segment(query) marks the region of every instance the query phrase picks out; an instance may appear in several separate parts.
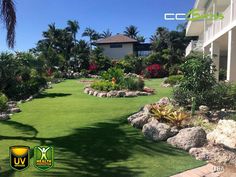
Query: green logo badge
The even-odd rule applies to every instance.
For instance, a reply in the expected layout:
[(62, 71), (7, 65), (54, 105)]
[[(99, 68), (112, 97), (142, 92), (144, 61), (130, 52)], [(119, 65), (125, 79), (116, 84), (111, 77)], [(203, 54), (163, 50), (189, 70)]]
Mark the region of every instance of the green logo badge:
[(10, 166), (15, 170), (21, 171), (25, 169), (29, 166), (29, 162), (30, 158), (29, 152), (30, 148), (27, 146), (11, 146), (9, 150), (10, 158)]
[(35, 147), (34, 148), (34, 166), (40, 170), (46, 171), (47, 170), (51, 168), (52, 166), (53, 168), (54, 160), (54, 152), (53, 147), (49, 146), (37, 146)]

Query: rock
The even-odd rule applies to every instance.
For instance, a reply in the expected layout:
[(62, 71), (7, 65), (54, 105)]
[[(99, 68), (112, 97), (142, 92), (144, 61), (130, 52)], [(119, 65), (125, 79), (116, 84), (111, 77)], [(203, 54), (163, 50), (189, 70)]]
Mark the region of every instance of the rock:
[(143, 132), (145, 137), (154, 141), (164, 141), (168, 139), (168, 138), (173, 136), (177, 134), (178, 132), (175, 131), (173, 132), (170, 126), (166, 124), (162, 123), (159, 123), (156, 119), (152, 119), (152, 121), (144, 125), (142, 131)]
[(98, 94), (98, 92), (96, 91), (94, 91), (93, 96), (97, 96)]
[(166, 83), (168, 84), (162, 83), (161, 86), (165, 88), (172, 87), (171, 84)]
[(107, 97), (107, 93), (105, 92), (101, 92), (96, 95), (99, 97)]
[(9, 112), (12, 113), (17, 113), (21, 112), (20, 108), (14, 107), (16, 108), (13, 108), (9, 109)]
[(126, 95), (125, 91), (118, 91), (118, 96), (120, 97), (124, 97)]
[(236, 165), (236, 156), (235, 152), (225, 149), (224, 148), (220, 146), (216, 146), (211, 144), (207, 144), (209, 145), (199, 148), (191, 148), (188, 152), (198, 160), (203, 160), (208, 161), (212, 163), (215, 163), (223, 165), (228, 164), (232, 165)]
[(2, 114), (0, 114), (0, 120), (6, 120), (10, 119), (9, 115), (4, 113)]
[(88, 94), (90, 90), (90, 88), (85, 88), (84, 91), (84, 93)]
[(148, 115), (143, 112), (139, 112), (129, 117), (128, 118), (128, 122), (131, 123), (131, 124), (133, 127), (142, 129), (145, 124), (148, 123), (148, 119), (150, 118)]
[(33, 100), (33, 96), (30, 96), (29, 98), (24, 101), (28, 102), (30, 101)]
[(125, 97), (136, 97), (137, 95), (137, 93), (136, 92), (132, 92), (130, 91), (125, 93)]
[(191, 148), (195, 147), (199, 147), (203, 146), (206, 141), (206, 134), (204, 130), (200, 127), (195, 127), (191, 128), (187, 128), (180, 130), (178, 134), (176, 136), (172, 137), (167, 140), (168, 143), (174, 146), (188, 151)]
[(227, 147), (234, 149), (236, 149), (236, 121), (232, 120), (220, 120), (217, 125), (216, 129), (215, 129), (207, 135), (207, 138), (210, 142), (218, 144), (222, 144)]
[(118, 92), (116, 91), (111, 91), (107, 93), (107, 97), (118, 97)]
[(88, 94), (91, 95), (95, 94), (94, 93), (94, 90), (91, 90), (91, 88)]
[(151, 95), (151, 93), (138, 91), (137, 94), (139, 96), (147, 96)]
[(150, 104), (148, 104), (146, 105), (141, 109), (147, 114), (150, 114), (150, 111), (152, 107)]
[(199, 105), (199, 110), (200, 112), (205, 113), (209, 111), (209, 107), (205, 106), (206, 105), (201, 105), (200, 107)]
[(162, 105), (166, 105), (171, 103), (170, 98), (166, 97), (161, 98), (158, 102), (158, 104)]

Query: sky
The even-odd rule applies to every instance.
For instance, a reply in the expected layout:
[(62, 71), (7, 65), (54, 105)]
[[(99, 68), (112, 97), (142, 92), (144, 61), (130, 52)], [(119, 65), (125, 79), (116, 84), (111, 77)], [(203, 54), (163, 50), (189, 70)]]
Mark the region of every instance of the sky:
[[(67, 20), (78, 20), (80, 28), (76, 38), (86, 40), (88, 39), (80, 36), (86, 27), (90, 27), (99, 32), (105, 31), (106, 29), (110, 29), (113, 34), (122, 33), (126, 26), (133, 25), (137, 26), (140, 32), (148, 41), (149, 37), (154, 33), (157, 27), (163, 26), (172, 30), (176, 29), (176, 26), (184, 21), (164, 21), (164, 13), (186, 13), (194, 6), (194, 0), (15, 0), (17, 20), (16, 33), (16, 43), (14, 51), (26, 51), (34, 47), (38, 40), (42, 39), (42, 32), (47, 30), (48, 24), (55, 23), (57, 28), (63, 28), (67, 25)], [(6, 36), (6, 32), (4, 27), (1, 22), (0, 27), (0, 51), (10, 50), (7, 46), (5, 40)]]

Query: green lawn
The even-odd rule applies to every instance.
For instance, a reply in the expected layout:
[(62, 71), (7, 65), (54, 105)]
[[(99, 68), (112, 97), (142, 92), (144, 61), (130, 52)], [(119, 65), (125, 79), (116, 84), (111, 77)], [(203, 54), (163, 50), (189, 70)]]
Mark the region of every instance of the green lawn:
[[(42, 97), (21, 105), (22, 112), (14, 115), (10, 121), (1, 121), (0, 140), (0, 176), (32, 177), (39, 176), (51, 176), (56, 177), (60, 176), (77, 177), (83, 176), (94, 177), (127, 177), (141, 176), (148, 177), (162, 177), (171, 175), (181, 171), (199, 166), (205, 163), (195, 160), (185, 152), (174, 148), (163, 142), (154, 143), (145, 139), (140, 131), (130, 126), (126, 120), (129, 115), (139, 110), (143, 105), (157, 101), (161, 97), (171, 95), (171, 89), (163, 88), (159, 87), (161, 80), (151, 80), (146, 82), (146, 85), (156, 89), (157, 94), (152, 96), (131, 98), (99, 98), (87, 95), (83, 93), (83, 89), (84, 85), (75, 80), (67, 80), (65, 82), (55, 85), (53, 89), (48, 90)], [(10, 170), (8, 156), (8, 148), (13, 145), (27, 145), (32, 148), (37, 145), (53, 145), (55, 148), (55, 167), (46, 172), (41, 172), (34, 168), (31, 161), (31, 166), (26, 170), (22, 172), (17, 172)]]

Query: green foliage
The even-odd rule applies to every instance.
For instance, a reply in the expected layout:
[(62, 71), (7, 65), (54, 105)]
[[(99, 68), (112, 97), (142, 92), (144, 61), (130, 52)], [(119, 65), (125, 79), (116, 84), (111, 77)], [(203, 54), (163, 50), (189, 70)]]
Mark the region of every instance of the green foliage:
[(35, 58), (33, 54), (27, 53), (16, 53), (16, 55), (8, 53), (1, 53), (0, 56), (0, 88), (2, 92), (6, 94), (8, 98), (13, 99), (19, 99), (26, 98), (31, 95), (39, 91), (40, 88), (46, 85), (46, 80), (42, 77), (43, 73), (43, 69), (40, 67), (43, 67), (43, 64)]
[(121, 60), (117, 63), (117, 67), (123, 68), (125, 73), (132, 73), (141, 74), (143, 70), (145, 67), (144, 58), (140, 57), (137, 57), (133, 55), (128, 55), (124, 57), (125, 58)]
[(216, 84), (216, 80), (214, 76), (214, 68), (211, 57), (206, 56), (202, 56), (202, 54), (197, 53), (193, 53), (193, 54), (189, 56), (186, 62), (181, 66), (182, 70), (184, 76), (180, 83), (179, 87), (175, 88), (174, 93), (174, 99), (182, 105), (186, 105), (191, 104), (191, 99), (192, 97), (196, 97), (196, 105), (199, 106), (200, 104), (204, 104), (204, 98), (206, 98), (205, 94), (209, 92)]
[(116, 84), (112, 84), (112, 82), (104, 80), (99, 80), (101, 81), (97, 81), (91, 84), (91, 87), (96, 90), (102, 91), (106, 91), (119, 90), (120, 88), (120, 86)]
[(96, 47), (92, 52), (91, 57), (90, 55), (92, 63), (95, 63), (98, 68), (99, 71), (107, 71), (112, 65), (111, 59), (105, 56), (104, 56), (102, 48), (98, 47)]
[(173, 76), (169, 76), (164, 82), (165, 84), (169, 84), (173, 86), (179, 84), (183, 78), (183, 76), (181, 75), (171, 75)]
[(207, 120), (200, 116), (199, 116), (195, 118), (192, 118), (188, 124), (188, 126), (197, 127), (197, 126), (201, 127), (207, 132), (213, 131), (216, 126), (216, 124), (211, 123), (207, 121)]
[(171, 104), (162, 104), (156, 103), (158, 104), (153, 104), (150, 111), (158, 121), (162, 122), (169, 123), (174, 126), (181, 126), (183, 121), (184, 121), (191, 116), (181, 108), (178, 108)]
[(114, 79), (115, 77), (116, 83), (121, 84), (119, 83), (123, 82), (124, 78), (124, 71), (122, 69), (113, 67), (114, 68), (110, 68), (106, 71), (101, 74), (102, 79), (110, 81), (112, 81), (113, 77)]
[(7, 107), (7, 103), (8, 99), (5, 95), (6, 94), (4, 94), (0, 92), (0, 111), (5, 111)]
[(144, 59), (145, 64), (146, 66), (154, 64), (162, 64), (163, 62), (161, 54), (159, 52), (156, 52), (152, 53)]
[(177, 74), (181, 73), (180, 68), (180, 64), (175, 64), (169, 67), (169, 75), (179, 75)]
[(219, 80), (221, 81), (225, 81), (227, 78), (227, 70), (221, 68), (219, 71)]
[(213, 109), (229, 108), (235, 108), (236, 98), (236, 90), (234, 85), (223, 83), (217, 83), (212, 70), (212, 68), (214, 72), (214, 67), (212, 63), (212, 59), (209, 57), (204, 57), (200, 54), (192, 54), (185, 64), (183, 64), (182, 69), (184, 76), (180, 83), (180, 86), (174, 89), (174, 97), (177, 102), (181, 105), (191, 105), (191, 98), (194, 97), (196, 98), (196, 106), (205, 105)]
[(145, 84), (144, 83), (143, 79), (135, 77), (125, 77), (123, 83), (125, 89), (132, 90), (137, 90), (142, 91), (144, 87)]

